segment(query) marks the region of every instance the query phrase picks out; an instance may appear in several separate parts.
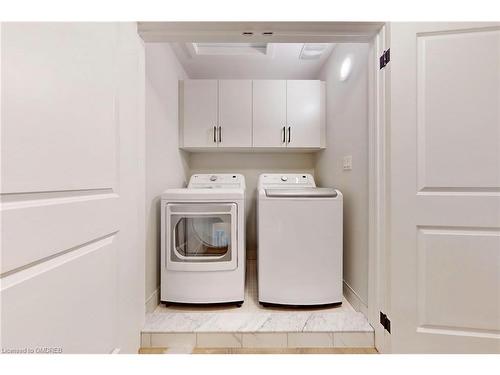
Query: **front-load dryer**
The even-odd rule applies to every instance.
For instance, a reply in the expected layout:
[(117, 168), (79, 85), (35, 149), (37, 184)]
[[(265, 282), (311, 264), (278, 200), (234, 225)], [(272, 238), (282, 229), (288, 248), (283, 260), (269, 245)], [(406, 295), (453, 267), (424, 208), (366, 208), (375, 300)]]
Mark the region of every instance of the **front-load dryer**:
[(317, 188), (311, 174), (266, 174), (259, 175), (258, 190), (258, 251), (257, 255), (258, 277), (258, 297), (261, 304), (315, 305), (338, 304), (342, 302), (342, 195), (340, 191), (330, 188)]
[(240, 306), (244, 299), (245, 267), (245, 216), (244, 212), (245, 186), (244, 176), (237, 174), (196, 174), (191, 177), (187, 188), (166, 190), (161, 197), (161, 301), (167, 303), (222, 303), (235, 302)]

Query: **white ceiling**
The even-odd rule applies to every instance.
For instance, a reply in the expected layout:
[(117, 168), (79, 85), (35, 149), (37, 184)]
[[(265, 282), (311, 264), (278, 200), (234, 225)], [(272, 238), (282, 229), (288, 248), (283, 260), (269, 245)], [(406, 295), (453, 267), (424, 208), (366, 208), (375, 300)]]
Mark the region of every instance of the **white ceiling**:
[(268, 45), (267, 53), (251, 54), (213, 54), (215, 55), (193, 53), (192, 43), (172, 43), (173, 49), (189, 77), (193, 79), (309, 79), (317, 79), (321, 68), (333, 50), (335, 44), (329, 44), (319, 59), (299, 59), (304, 43), (272, 43)]

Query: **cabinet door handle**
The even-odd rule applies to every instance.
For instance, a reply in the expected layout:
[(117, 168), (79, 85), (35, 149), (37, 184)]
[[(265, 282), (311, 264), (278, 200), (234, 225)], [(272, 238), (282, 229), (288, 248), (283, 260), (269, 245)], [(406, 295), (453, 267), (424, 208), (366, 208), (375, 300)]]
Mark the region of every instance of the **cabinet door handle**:
[(287, 127), (283, 126), (282, 131), (282, 143), (285, 143), (286, 141), (286, 128)]
[(213, 142), (215, 143), (217, 142), (216, 135), (216, 126), (213, 126)]
[(219, 143), (223, 142), (222, 141), (222, 133), (221, 126), (219, 126)]
[(289, 125), (288, 130), (288, 145), (291, 141), (291, 128)]

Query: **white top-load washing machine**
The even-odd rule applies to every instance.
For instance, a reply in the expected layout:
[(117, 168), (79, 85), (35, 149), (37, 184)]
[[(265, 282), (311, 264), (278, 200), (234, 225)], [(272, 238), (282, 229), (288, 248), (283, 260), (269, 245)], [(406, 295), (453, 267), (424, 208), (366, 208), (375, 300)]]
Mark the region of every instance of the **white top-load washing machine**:
[(191, 177), (187, 188), (166, 190), (161, 197), (161, 301), (166, 303), (170, 302), (185, 303), (223, 303), (234, 302), (240, 305), (244, 299), (245, 267), (245, 217), (244, 213), (245, 179), (241, 174), (196, 174)]
[(314, 179), (310, 174), (270, 174), (266, 173), (259, 176), (258, 187), (258, 291), (259, 301), (263, 304), (311, 305), (337, 304), (342, 302), (342, 250), (343, 202), (341, 192), (335, 189), (316, 187)]

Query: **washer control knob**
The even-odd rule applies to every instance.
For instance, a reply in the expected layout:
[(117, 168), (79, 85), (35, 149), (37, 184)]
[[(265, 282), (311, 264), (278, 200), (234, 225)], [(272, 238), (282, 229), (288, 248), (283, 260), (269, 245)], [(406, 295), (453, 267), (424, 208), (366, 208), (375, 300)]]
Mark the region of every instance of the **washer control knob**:
[(283, 181), (287, 181), (288, 179), (288, 177), (286, 176), (281, 176), (281, 180)]
[(213, 175), (211, 176), (210, 177), (210, 181), (214, 182), (215, 181), (217, 180), (217, 176)]

